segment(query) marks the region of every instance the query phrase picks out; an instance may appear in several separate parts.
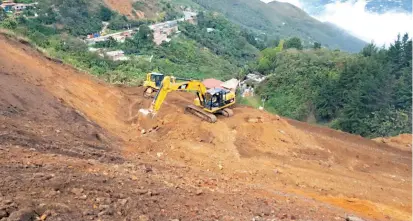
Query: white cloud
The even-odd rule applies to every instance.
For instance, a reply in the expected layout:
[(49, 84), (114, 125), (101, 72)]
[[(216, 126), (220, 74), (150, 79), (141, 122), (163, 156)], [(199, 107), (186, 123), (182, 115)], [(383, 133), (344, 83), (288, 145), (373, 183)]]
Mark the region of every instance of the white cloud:
[[(412, 38), (413, 36), (412, 14), (403, 12), (390, 11), (380, 14), (368, 11), (366, 9), (367, 0), (350, 0), (343, 2), (339, 0), (334, 1), (336, 2), (325, 5), (325, 9), (316, 16), (314, 17), (321, 21), (327, 21), (336, 25), (346, 30), (353, 35), (367, 42), (373, 41), (379, 45), (389, 45), (389, 43), (393, 42), (397, 35), (399, 33), (403, 34), (407, 32)], [(300, 0), (278, 0), (281, 2), (287, 2), (305, 10), (306, 6), (312, 3)], [(270, 2), (273, 0), (261, 0), (264, 2)]]
[(351, 0), (346, 2), (337, 2), (326, 5), (325, 10), (318, 16), (316, 18), (322, 21), (327, 21), (333, 23), (342, 28), (348, 31), (355, 36), (368, 42), (374, 41), (378, 45), (388, 44), (394, 41), (398, 33), (403, 34), (407, 32), (412, 36), (412, 15), (407, 13), (390, 11), (382, 14), (367, 11), (365, 7), (367, 3), (366, 0)]

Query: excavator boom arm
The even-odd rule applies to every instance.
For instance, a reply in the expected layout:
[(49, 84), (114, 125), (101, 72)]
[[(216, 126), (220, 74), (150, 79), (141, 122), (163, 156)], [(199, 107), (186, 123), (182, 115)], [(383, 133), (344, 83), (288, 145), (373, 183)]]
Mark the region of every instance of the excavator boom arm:
[(203, 83), (197, 80), (190, 80), (182, 82), (176, 83), (172, 81), (170, 76), (165, 76), (164, 80), (163, 78), (162, 84), (152, 103), (150, 110), (154, 113), (156, 113), (161, 107), (169, 92), (176, 91), (192, 91), (197, 92), (198, 96), (199, 100), (200, 98), (201, 103), (204, 102), (204, 97), (207, 91), (207, 90)]

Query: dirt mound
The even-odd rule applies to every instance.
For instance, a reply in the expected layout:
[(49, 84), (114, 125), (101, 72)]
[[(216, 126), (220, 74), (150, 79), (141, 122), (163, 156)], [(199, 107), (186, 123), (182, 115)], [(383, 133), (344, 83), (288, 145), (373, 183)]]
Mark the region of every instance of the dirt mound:
[[(37, 86), (29, 84), (19, 77), (0, 70), (0, 135), (0, 144), (7, 146), (17, 146), (33, 148), (39, 151), (56, 153), (84, 158), (96, 157), (107, 162), (120, 161), (120, 157), (115, 154), (111, 154), (110, 142), (114, 142), (106, 134), (103, 129), (99, 128), (96, 124), (85, 119), (81, 113), (62, 104), (62, 100), (58, 100), (43, 89)], [(55, 142), (48, 142), (52, 140)]]
[[(194, 95), (190, 93), (171, 93), (156, 117), (153, 129), (141, 133), (143, 125), (138, 113), (140, 108), (148, 108), (151, 101), (142, 98), (142, 88), (129, 88), (110, 86), (70, 67), (52, 62), (30, 48), (0, 36), (0, 66), (4, 82), (17, 82), (2, 84), (8, 92), (1, 95), (1, 110), (5, 124), (18, 128), (26, 124), (28, 129), (46, 141), (31, 149), (31, 143), (27, 142), (27, 148), (13, 147), (13, 141), (26, 136), (8, 125), (6, 130), (16, 134), (3, 139), (11, 144), (2, 149), (0, 164), (12, 166), (0, 170), (7, 178), (2, 185), (1, 193), (12, 192), (4, 197), (20, 195), (22, 199), (11, 199), (22, 207), (29, 206), (21, 202), (32, 192), (37, 200), (48, 202), (57, 199), (71, 208), (66, 212), (58, 212), (68, 215), (74, 219), (99, 218), (103, 220), (138, 219), (167, 220), (174, 217), (183, 220), (250, 220), (256, 215), (265, 219), (342, 220), (345, 213), (355, 213), (363, 217), (379, 220), (411, 220), (411, 153), (353, 135), (286, 119), (252, 108), (240, 106), (234, 108), (235, 117), (230, 118), (218, 117), (218, 123), (210, 124), (184, 112), (184, 107), (192, 102)], [(33, 173), (42, 173), (61, 170), (69, 179), (58, 178), (60, 188), (53, 188), (55, 181), (41, 187), (37, 184), (31, 187), (30, 182), (16, 183), (20, 178), (41, 183), (42, 177), (31, 177)], [(47, 144), (61, 144), (61, 149), (70, 150), (77, 155), (54, 152)], [(98, 148), (79, 145), (90, 142), (96, 142), (104, 147), (98, 152), (92, 152)], [(67, 137), (61, 140), (56, 134), (55, 128), (62, 128)], [(51, 189), (62, 196), (44, 195)], [(34, 167), (26, 173), (24, 166), (28, 162)], [(11, 174), (20, 174), (15, 179)], [(29, 186), (31, 191), (22, 191)]]
[(401, 150), (412, 151), (412, 134), (403, 134), (393, 137), (384, 137), (374, 138), (373, 140), (380, 143), (384, 143), (389, 145), (393, 147), (401, 149)]

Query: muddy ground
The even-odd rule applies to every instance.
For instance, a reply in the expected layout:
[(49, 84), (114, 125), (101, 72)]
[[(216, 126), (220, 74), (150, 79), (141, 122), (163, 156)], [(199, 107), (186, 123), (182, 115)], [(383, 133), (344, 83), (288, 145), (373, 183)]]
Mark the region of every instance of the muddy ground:
[(143, 122), (137, 115), (139, 108), (147, 108), (150, 102), (142, 97), (142, 89), (109, 85), (87, 74), (49, 60), (27, 45), (0, 35), (0, 137), (0, 220), (17, 220), (21, 218), (47, 220), (276, 220), (344, 220), (349, 213), (368, 220), (411, 220), (411, 149), (394, 148), (382, 142), (377, 142), (326, 128), (286, 119), (247, 107), (238, 106), (234, 108), (235, 117), (228, 119), (220, 116), (216, 124), (209, 124), (183, 112), (184, 106), (191, 102), (193, 95), (188, 93), (171, 93), (154, 121), (155, 129), (142, 132)]

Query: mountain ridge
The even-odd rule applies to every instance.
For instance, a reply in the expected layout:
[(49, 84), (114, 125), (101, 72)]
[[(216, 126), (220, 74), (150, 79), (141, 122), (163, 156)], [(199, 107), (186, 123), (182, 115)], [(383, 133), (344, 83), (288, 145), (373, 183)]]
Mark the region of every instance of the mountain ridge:
[[(212, 0), (192, 0), (206, 9), (219, 12), (232, 21), (242, 26), (256, 31), (263, 32), (271, 36), (276, 36), (281, 38), (300, 37), (306, 45), (310, 45), (317, 42), (332, 49), (339, 49), (351, 52), (357, 52), (367, 44), (362, 40), (355, 37), (348, 33), (343, 37), (343, 31), (337, 33), (337, 30), (312, 17), (307, 13), (301, 9), (291, 4), (287, 3), (274, 1), (269, 3), (265, 3), (258, 0), (230, 0), (226, 1)], [(248, 19), (244, 18), (248, 15)]]

